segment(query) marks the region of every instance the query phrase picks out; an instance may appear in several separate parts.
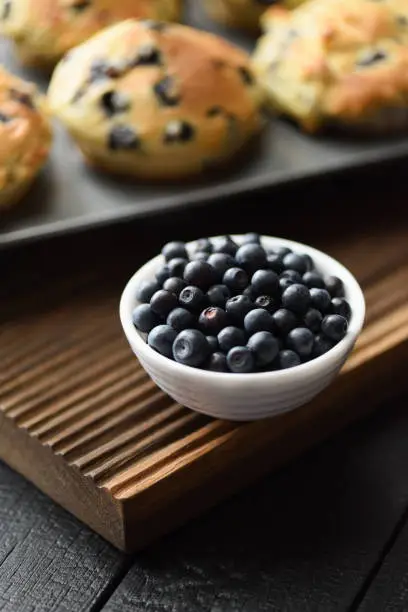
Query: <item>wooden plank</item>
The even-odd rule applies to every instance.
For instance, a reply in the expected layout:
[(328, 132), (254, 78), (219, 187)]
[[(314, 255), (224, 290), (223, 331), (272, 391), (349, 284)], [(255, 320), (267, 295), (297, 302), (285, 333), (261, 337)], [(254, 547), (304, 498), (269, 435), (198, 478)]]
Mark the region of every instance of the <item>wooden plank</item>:
[[(302, 409), (265, 423), (237, 424), (212, 420), (182, 408), (156, 389), (134, 360), (122, 336), (117, 317), (117, 290), (94, 291), (94, 282), (88, 278), (73, 295), (68, 283), (59, 293), (60, 302), (44, 303), (43, 294), (30, 294), (36, 309), (27, 308), (0, 326), (0, 355), (2, 383), (0, 390), (0, 456), (55, 500), (122, 550), (135, 550), (238, 489), (271, 468), (277, 466), (373, 409), (378, 402), (400, 390), (406, 381), (404, 364), (408, 353), (408, 242), (404, 228), (395, 226), (382, 236), (380, 256), (376, 247), (379, 235), (359, 236), (328, 250), (338, 252), (363, 281), (368, 303), (367, 325), (355, 353), (329, 391)], [(391, 373), (400, 384), (387, 384)]]
[[(387, 404), (372, 418), (343, 432), (278, 472), (267, 476), (263, 481), (174, 533), (136, 557), (131, 569), (103, 608), (103, 612), (132, 612), (174, 610), (178, 612), (251, 612), (255, 611), (280, 612), (342, 612), (355, 609), (377, 563), (408, 503), (408, 396), (393, 404)], [(399, 555), (390, 566), (386, 576), (388, 598), (376, 597), (370, 599), (363, 612), (406, 612), (404, 583), (408, 558), (401, 545)]]
[(119, 552), (51, 501), (5, 465), (0, 462), (0, 612), (85, 612), (100, 608), (105, 600), (114, 589), (127, 568), (128, 562)]
[[(406, 508), (394, 530), (390, 540), (381, 552), (379, 559), (371, 574), (371, 585), (362, 600), (358, 608), (359, 612), (370, 612), (374, 610), (381, 610), (381, 612), (403, 612), (407, 611), (408, 593), (408, 514)], [(408, 490), (406, 474), (405, 489)]]

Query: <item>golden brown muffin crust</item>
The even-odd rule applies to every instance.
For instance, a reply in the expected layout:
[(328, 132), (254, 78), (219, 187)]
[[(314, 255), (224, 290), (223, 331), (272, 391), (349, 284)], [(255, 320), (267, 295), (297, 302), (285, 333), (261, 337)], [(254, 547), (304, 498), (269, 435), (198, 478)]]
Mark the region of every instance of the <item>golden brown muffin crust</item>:
[(43, 99), (38, 93), (35, 86), (20, 79), (10, 74), (0, 67), (0, 208), (13, 203), (14, 194), (25, 190), (42, 167), (47, 158), (51, 142), (51, 129), (48, 121), (44, 113)]
[(186, 26), (144, 23), (128, 20), (101, 33), (73, 51), (66, 61), (59, 64), (50, 85), (49, 99), (52, 110), (62, 121), (75, 138), (87, 158), (114, 171), (145, 177), (170, 177), (186, 175), (201, 171), (205, 165), (232, 156), (261, 126), (260, 106), (261, 96), (250, 70), (248, 55), (221, 38)]
[(58, 61), (65, 52), (84, 41), (102, 29), (120, 21), (130, 18), (170, 20), (180, 20), (182, 0), (0, 0), (9, 3), (4, 5), (2, 18), (0, 24), (2, 32), (14, 40), (22, 60), (29, 64), (52, 63)]
[(254, 66), (271, 100), (272, 105), (297, 119), (308, 129), (313, 130), (327, 120), (356, 123), (387, 108), (407, 108), (408, 90), (408, 2), (403, 0), (312, 0), (292, 12), (276, 7), (269, 9), (263, 17), (262, 24), (266, 32), (260, 41), (254, 56)]

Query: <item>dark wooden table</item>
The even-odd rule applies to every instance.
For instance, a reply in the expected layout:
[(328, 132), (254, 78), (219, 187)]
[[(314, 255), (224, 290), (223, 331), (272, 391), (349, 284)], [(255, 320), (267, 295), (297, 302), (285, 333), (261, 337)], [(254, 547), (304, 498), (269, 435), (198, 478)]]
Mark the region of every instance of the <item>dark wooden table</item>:
[[(33, 612), (126, 611), (175, 612), (338, 611), (392, 612), (408, 610), (408, 395), (396, 389), (397, 400), (379, 408), (373, 417), (346, 430), (283, 469), (133, 557), (124, 556), (61, 509), (3, 464), (0, 464), (0, 612)], [(73, 236), (0, 254), (0, 266), (3, 281), (0, 288), (1, 317), (21, 308), (35, 308), (27, 295), (52, 299), (53, 287), (69, 286), (71, 291), (93, 277), (105, 289), (114, 291), (139, 263), (153, 254), (169, 237), (189, 238), (221, 232), (258, 231), (312, 241), (320, 234), (345, 237), (349, 231), (361, 231), (362, 240), (372, 223), (407, 223), (405, 170), (404, 165), (345, 179), (329, 179), (317, 187), (307, 184), (243, 202), (227, 201), (220, 212), (220, 206), (177, 213), (162, 219), (103, 230), (94, 235)]]

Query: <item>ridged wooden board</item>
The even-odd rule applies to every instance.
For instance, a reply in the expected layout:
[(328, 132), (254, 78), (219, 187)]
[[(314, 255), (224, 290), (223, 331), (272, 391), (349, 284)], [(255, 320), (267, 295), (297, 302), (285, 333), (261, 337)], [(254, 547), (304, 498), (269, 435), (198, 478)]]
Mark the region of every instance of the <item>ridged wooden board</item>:
[(374, 248), (375, 238), (360, 239), (359, 245), (334, 245), (332, 251), (347, 263), (363, 282), (368, 306), (367, 324), (356, 349), (340, 376), (326, 392), (310, 404), (296, 411), (265, 422), (238, 424), (206, 418), (176, 404), (155, 387), (137, 363), (122, 336), (117, 314), (118, 289), (101, 294), (96, 293), (90, 280), (83, 280), (80, 292), (66, 289), (67, 299), (58, 305), (17, 311), (0, 326), (0, 457), (34, 483), (47, 494), (122, 550), (131, 551), (141, 547), (240, 488), (273, 467), (283, 463), (350, 422), (365, 415), (387, 397), (399, 392), (406, 381), (406, 366), (408, 355), (408, 239), (402, 230), (382, 242), (381, 253)]

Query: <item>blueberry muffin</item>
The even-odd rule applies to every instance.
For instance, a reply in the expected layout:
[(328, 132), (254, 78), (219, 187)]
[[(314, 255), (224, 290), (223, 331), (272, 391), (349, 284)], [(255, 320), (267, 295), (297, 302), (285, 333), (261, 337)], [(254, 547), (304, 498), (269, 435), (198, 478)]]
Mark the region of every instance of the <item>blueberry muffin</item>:
[(100, 30), (113, 24), (129, 18), (156, 19), (167, 21), (177, 21), (180, 17), (182, 0), (0, 0), (0, 31), (13, 40), (21, 60), (28, 65), (54, 65), (68, 50), (81, 43)]
[(38, 94), (34, 85), (23, 81), (7, 72), (0, 66), (0, 210), (12, 206), (27, 192), (33, 181), (47, 159), (51, 143), (51, 128), (44, 109), (44, 99)]
[(262, 125), (260, 109), (261, 94), (249, 68), (249, 56), (220, 37), (185, 26), (160, 22), (127, 20), (98, 34), (74, 50), (57, 66), (50, 84), (48, 97), (51, 110), (66, 126), (88, 161), (111, 172), (146, 178), (174, 178), (195, 174), (232, 157)]
[(267, 8), (279, 3), (290, 8), (292, 8), (300, 4), (303, 0), (203, 0), (205, 9), (211, 18), (221, 24), (233, 27), (255, 31), (259, 28), (259, 21), (261, 16)]
[(325, 126), (344, 128), (359, 132), (389, 132), (405, 128), (407, 124), (408, 90), (408, 3), (401, 0), (313, 0), (292, 11), (274, 7), (266, 12), (261, 22), (266, 32), (259, 42), (253, 57), (253, 66), (266, 93), (271, 107), (294, 119), (307, 131), (314, 132)]

